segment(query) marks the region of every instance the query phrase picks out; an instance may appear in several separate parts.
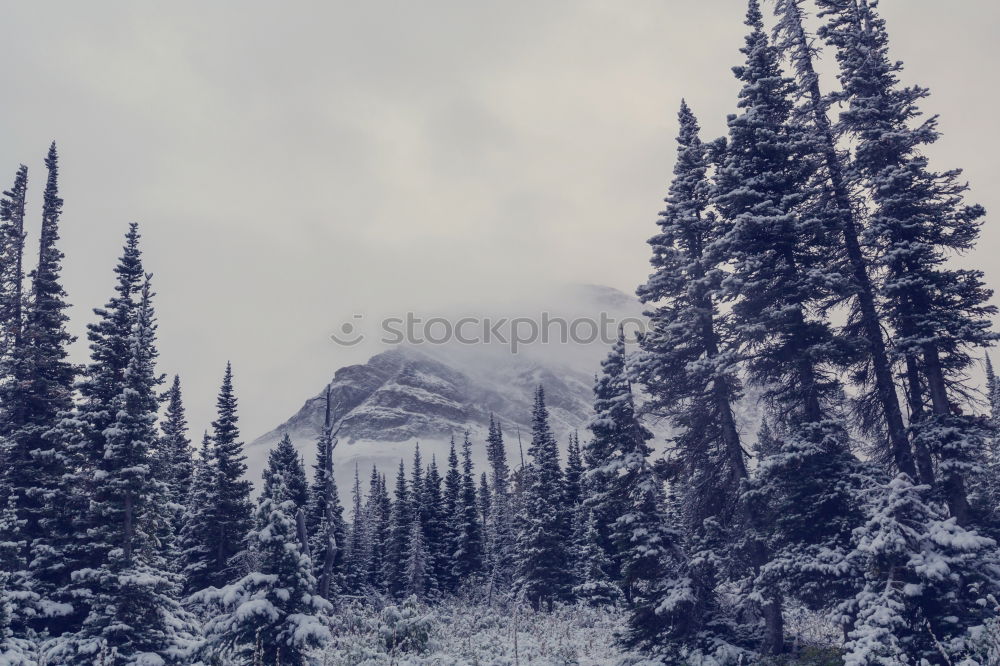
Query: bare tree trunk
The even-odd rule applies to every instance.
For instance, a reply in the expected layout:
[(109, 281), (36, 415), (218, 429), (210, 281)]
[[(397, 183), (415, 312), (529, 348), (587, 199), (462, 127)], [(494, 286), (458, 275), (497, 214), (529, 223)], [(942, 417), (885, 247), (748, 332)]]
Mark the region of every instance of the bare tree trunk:
[(296, 522), (297, 536), (302, 550), (307, 556), (310, 555), (310, 549), (306, 525), (305, 514), (302, 508), (299, 508), (296, 514)]
[[(935, 416), (945, 417), (951, 414), (950, 404), (947, 395), (947, 388), (937, 347), (930, 343), (923, 345), (924, 357), (924, 373), (927, 378), (932, 407)], [(952, 469), (946, 469), (942, 480), (946, 498), (951, 514), (961, 526), (968, 524), (970, 510), (965, 485), (965, 479), (959, 471)]]

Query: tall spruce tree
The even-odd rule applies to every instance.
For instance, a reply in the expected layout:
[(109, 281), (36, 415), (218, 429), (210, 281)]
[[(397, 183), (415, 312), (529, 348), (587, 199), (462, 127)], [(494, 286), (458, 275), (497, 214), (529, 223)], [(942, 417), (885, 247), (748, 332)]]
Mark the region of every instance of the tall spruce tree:
[(181, 530), (179, 536), (180, 566), (185, 594), (190, 594), (213, 585), (214, 580), (215, 544), (218, 529), (217, 518), (214, 514), (214, 501), (219, 483), (211, 437), (205, 431), (197, 459), (195, 460), (190, 489), (186, 500)]
[(68, 361), (68, 347), (74, 339), (67, 331), (66, 294), (61, 284), (62, 253), (58, 248), (60, 219), (63, 202), (58, 193), (58, 156), (53, 142), (45, 161), (47, 172), (37, 266), (30, 276), (30, 292), (25, 300), (21, 285), (23, 274), (23, 199), (26, 186), (26, 170), (20, 170), (13, 189), (6, 193), (1, 215), (10, 226), (5, 229), (8, 247), (4, 248), (14, 263), (4, 265), (5, 331), (10, 347), (0, 351), (0, 437), (4, 499), (13, 498), (18, 521), (23, 521), (22, 537), (33, 590), (43, 599), (39, 624), (57, 633), (71, 625), (62, 620), (71, 609), (62, 591), (70, 577), (63, 557), (74, 536), (72, 501), (75, 486), (67, 480), (74, 466), (59, 425), (72, 407), (73, 384), (77, 368)]
[(383, 593), (388, 592), (388, 585), (387, 576), (388, 564), (386, 559), (389, 547), (391, 518), (391, 500), (388, 495), (384, 475), (379, 474), (377, 467), (373, 466), (368, 501), (368, 512), (370, 516), (370, 524), (371, 556), (368, 580), (373, 587)]
[(446, 555), (444, 559), (447, 569), (447, 575), (439, 581), (445, 591), (453, 592), (457, 589), (459, 581), (454, 574), (453, 565), (460, 535), (460, 500), (462, 484), (462, 478), (459, 466), (459, 460), (456, 450), (454, 439), (452, 436), (449, 449), (448, 467), (444, 480), (443, 505), (444, 515), (442, 540), (445, 545)]
[(167, 498), (173, 513), (172, 529), (175, 533), (179, 533), (191, 485), (194, 466), (193, 453), (187, 433), (188, 426), (182, 399), (180, 377), (175, 375), (166, 397), (167, 405), (161, 427), (161, 435), (158, 446), (156, 470), (158, 478), (166, 482), (168, 489)]
[(569, 537), (569, 517), (565, 509), (564, 498), (565, 494), (563, 474), (559, 464), (558, 446), (549, 426), (549, 415), (545, 403), (544, 390), (540, 385), (535, 392), (532, 416), (532, 438), (528, 453), (531, 460), (529, 482), (525, 492), (524, 505), (516, 520), (517, 536), (517, 566), (515, 583), (520, 594), (537, 610), (544, 608), (551, 611), (555, 602), (569, 598), (571, 577), (568, 547)]
[(483, 535), (477, 496), (475, 479), (471, 457), (471, 444), (469, 433), (466, 431), (462, 446), (462, 463), (461, 484), (455, 511), (456, 527), (456, 544), (452, 564), (453, 574), (459, 583), (463, 583), (483, 572)]
[(513, 576), (513, 563), (514, 539), (512, 523), (513, 519), (510, 483), (510, 471), (500, 422), (491, 414), (486, 445), (487, 458), (490, 466), (490, 482), (492, 493), (492, 504), (489, 522), (486, 527), (490, 544), (490, 557), (487, 563), (491, 594), (508, 588)]
[(437, 466), (436, 459), (433, 454), (424, 478), (424, 510), (426, 518), (423, 525), (426, 544), (430, 561), (428, 580), (429, 593), (437, 597), (443, 590), (444, 583), (450, 579), (450, 545), (448, 541), (447, 517), (442, 490), (442, 479)]
[(404, 462), (401, 458), (397, 474), (389, 524), (389, 531), (386, 555), (384, 562), (385, 571), (384, 575), (389, 593), (395, 596), (404, 595), (407, 586), (406, 573), (406, 560), (414, 519), (410, 492), (406, 478)]
[(347, 566), (347, 589), (355, 595), (366, 587), (366, 578), (369, 566), (370, 548), (368, 531), (369, 523), (364, 508), (359, 469), (356, 462), (354, 481), (352, 492), (352, 520), (346, 546), (347, 551), (345, 555)]
[(221, 587), (242, 576), (241, 566), (236, 560), (238, 555), (246, 550), (246, 540), (253, 523), (250, 495), (252, 484), (244, 477), (247, 469), (238, 424), (237, 399), (234, 390), (231, 364), (227, 362), (226, 369), (217, 399), (217, 417), (212, 423), (213, 463), (216, 475), (216, 486), (211, 501), (211, 512), (217, 522), (212, 545), (214, 559), (210, 566), (209, 579), (214, 586)]
[(300, 509), (305, 510), (309, 499), (309, 489), (302, 461), (289, 436), (285, 434), (276, 446), (268, 454), (268, 470), (273, 470), (270, 475), (265, 475), (264, 480), (265, 485), (264, 492), (268, 492), (267, 483), (276, 483), (276, 477), (280, 475), (289, 499), (294, 503), (296, 514)]
[(918, 448), (915, 459), (907, 434), (892, 371), (892, 363), (883, 331), (872, 273), (877, 270), (862, 244), (864, 221), (853, 201), (852, 183), (837, 145), (837, 135), (828, 114), (832, 98), (822, 94), (815, 62), (817, 53), (811, 35), (806, 31), (803, 0), (778, 0), (773, 7), (778, 20), (775, 30), (775, 46), (784, 51), (794, 70), (797, 96), (801, 103), (797, 109), (798, 119), (812, 135), (811, 142), (821, 158), (819, 176), (829, 185), (827, 213), (839, 229), (852, 279), (852, 309), (847, 334), (857, 339), (862, 353), (854, 376), (864, 389), (858, 404), (862, 423), (885, 439), (888, 448), (879, 447), (879, 457), (893, 462), (898, 471), (917, 479), (918, 470), (925, 482), (930, 483), (933, 477), (927, 448)]
[(783, 437), (777, 452), (761, 462), (748, 502), (758, 516), (770, 515), (763, 533), (750, 541), (767, 541), (775, 551), (767, 565), (754, 567), (752, 598), (761, 599), (766, 628), (762, 648), (767, 653), (783, 651), (782, 595), (791, 593), (810, 604), (829, 603), (832, 586), (849, 584), (849, 578), (834, 575), (830, 560), (845, 555), (853, 528), (861, 521), (851, 484), (856, 467), (840, 412), (842, 393), (837, 372), (856, 359), (855, 346), (836, 332), (825, 315), (826, 307), (849, 287), (836, 227), (826, 212), (821, 187), (815, 186), (818, 162), (810, 132), (792, 117), (794, 85), (781, 74), (778, 53), (765, 35), (758, 2), (751, 0), (747, 17), (746, 64), (733, 69), (743, 85), (739, 98), (740, 114), (729, 117), (729, 143), (718, 173), (714, 202), (724, 218), (726, 231), (710, 250), (730, 263), (733, 273), (722, 282), (723, 292), (732, 302), (734, 335), (746, 354), (748, 375), (783, 419)]
[(651, 396), (647, 409), (668, 418), (676, 433), (672, 441), (678, 476), (674, 481), (682, 501), (685, 526), (695, 540), (705, 541), (705, 521), (722, 521), (730, 530), (746, 519), (738, 501), (740, 485), (748, 476), (743, 449), (732, 406), (740, 396), (740, 383), (737, 374), (738, 346), (732, 332), (730, 317), (720, 310), (722, 267), (725, 257), (708, 251), (724, 234), (724, 226), (711, 208), (708, 148), (700, 140), (697, 118), (683, 100), (678, 116), (680, 127), (674, 177), (658, 223), (662, 231), (651, 239), (653, 273), (638, 292), (643, 302), (654, 307), (648, 312), (651, 323), (636, 360), (634, 371)]
[(306, 522), (318, 584), (318, 593), (326, 599), (332, 599), (346, 587), (345, 567), (346, 561), (347, 529), (333, 471), (333, 452), (337, 442), (332, 416), (331, 392), (328, 386), (326, 394), (326, 405), (323, 430), (317, 442), (317, 456), (313, 482), (311, 488)]
[[(626, 366), (625, 337), (621, 334), (602, 365), (602, 372), (594, 386), (594, 418), (589, 426), (593, 436), (590, 448), (593, 474), (588, 476), (588, 487), (592, 489), (593, 520), (610, 519), (610, 541), (619, 562), (620, 585), (629, 604), (629, 621), (623, 640), (629, 646), (648, 650), (690, 647), (695, 634), (704, 624), (702, 609), (694, 607), (696, 600), (689, 577), (681, 570), (680, 534), (668, 526), (662, 480), (658, 477), (648, 459), (652, 451), (647, 442), (653, 435), (639, 422)], [(598, 533), (591, 536), (601, 546)], [(600, 578), (591, 572), (587, 577)]]
[(4, 363), (4, 372), (9, 374), (11, 370), (6, 364), (12, 360), (11, 356), (19, 352), (22, 340), (24, 295), (23, 290), (25, 278), (23, 263), (25, 240), (24, 223), (28, 176), (28, 168), (24, 165), (20, 165), (10, 190), (4, 191), (0, 203), (0, 274), (0, 358)]
[(114, 421), (113, 405), (129, 360), (129, 341), (131, 330), (135, 323), (138, 298), (144, 278), (139, 229), (137, 223), (130, 223), (122, 253), (114, 270), (116, 278), (115, 292), (104, 307), (93, 310), (98, 320), (88, 325), (87, 335), (92, 356), (78, 387), (83, 401), (80, 407), (80, 418), (83, 423), (84, 437), (81, 448), (86, 463), (93, 466), (103, 453), (105, 444), (104, 430)]
[(109, 546), (108, 542), (94, 541), (88, 536), (92, 530), (100, 531), (103, 526), (92, 523), (96, 516), (90, 509), (91, 498), (100, 479), (102, 462), (108, 443), (106, 434), (114, 424), (126, 370), (131, 358), (131, 337), (138, 318), (140, 295), (145, 278), (138, 225), (130, 222), (121, 254), (114, 269), (115, 279), (114, 294), (103, 307), (94, 309), (97, 320), (87, 325), (90, 359), (77, 386), (80, 397), (75, 416), (65, 437), (70, 443), (74, 461), (72, 480), (73, 491), (65, 501), (65, 510), (74, 516), (71, 531), (75, 537), (66, 544), (52, 568), (63, 573), (61, 597), (65, 600), (74, 599), (75, 612), (68, 623), (75, 628), (86, 615), (89, 598), (86, 589), (77, 589), (77, 581), (70, 576), (72, 570), (97, 570), (106, 559), (100, 545)]
[(959, 180), (961, 171), (932, 172), (924, 148), (939, 139), (936, 116), (920, 120), (919, 102), (929, 95), (927, 88), (901, 85), (898, 76), (903, 64), (890, 59), (885, 22), (877, 13), (877, 0), (818, 0), (827, 21), (820, 33), (836, 51), (842, 87), (840, 98), (848, 108), (839, 116), (839, 129), (853, 139), (852, 171), (868, 205), (868, 221), (863, 238), (882, 277), (878, 292), (887, 319), (894, 330), (892, 352), (904, 361), (915, 431), (914, 443), (936, 454), (942, 490), (951, 512), (961, 524), (968, 524), (967, 477), (975, 471), (976, 452), (982, 445), (981, 423), (958, 412), (968, 388), (965, 370), (973, 363), (970, 348), (988, 346), (997, 336), (990, 329), (990, 318), (997, 310), (988, 303), (992, 292), (984, 286), (982, 271), (948, 267), (946, 254), (974, 248), (985, 209), (962, 202), (967, 185)]
[(192, 638), (192, 625), (177, 600), (179, 586), (167, 567), (173, 555), (158, 536), (169, 530), (170, 513), (165, 505), (170, 489), (154, 475), (157, 434), (155, 426), (159, 404), (156, 388), (159, 378), (156, 374), (155, 320), (152, 309), (149, 276), (145, 278), (140, 294), (130, 346), (130, 358), (123, 375), (118, 397), (111, 403), (115, 421), (104, 430), (105, 448), (95, 472), (91, 508), (93, 528), (87, 533), (93, 553), (88, 559), (98, 563), (97, 567), (74, 572), (88, 596), (90, 611), (72, 642), (76, 654), (62, 653), (65, 663), (91, 664), (102, 650), (114, 651), (122, 664), (175, 662)]
[[(208, 639), (204, 656), (211, 658), (221, 655), (233, 656), (245, 663), (305, 665), (309, 663), (309, 653), (331, 638), (325, 619), (332, 609), (331, 604), (315, 592), (317, 583), (312, 572), (313, 567), (305, 545), (300, 538), (296, 515), (299, 511), (284, 482), (290, 471), (270, 468), (265, 474), (265, 488), (256, 511), (254, 529), (250, 532), (249, 545), (255, 555), (256, 570), (220, 590), (210, 588), (194, 595), (193, 601), (214, 610), (204, 628)], [(273, 461), (281, 458), (272, 455)]]

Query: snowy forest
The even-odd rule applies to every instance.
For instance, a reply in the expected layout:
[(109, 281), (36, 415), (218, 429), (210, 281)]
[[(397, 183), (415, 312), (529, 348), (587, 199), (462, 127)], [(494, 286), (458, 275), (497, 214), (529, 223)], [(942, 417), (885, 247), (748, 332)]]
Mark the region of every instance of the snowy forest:
[[(226, 364), (210, 431), (189, 433), (180, 378), (159, 367), (153, 267), (144, 263), (139, 225), (130, 224), (113, 275), (115, 288), (87, 325), (88, 364), (72, 364), (63, 269), (59, 157), (54, 142), (45, 158), (36, 264), (27, 266), (29, 169), (18, 167), (0, 206), (0, 663), (7, 666), (491, 664), (978, 666), (1000, 663), (1000, 384), (990, 363), (995, 308), (982, 271), (957, 267), (955, 258), (974, 248), (986, 211), (968, 200), (960, 169), (934, 170), (923, 151), (939, 139), (936, 117), (921, 114), (930, 91), (903, 83), (876, 0), (749, 0), (742, 62), (732, 68), (741, 88), (724, 138), (703, 139), (693, 106), (681, 100), (675, 166), (650, 244), (652, 271), (637, 291), (650, 325), (635, 343), (621, 334), (596, 372), (591, 423), (564, 443), (551, 429), (544, 385), (537, 387), (521, 460), (507, 459), (510, 428), (492, 418), (485, 442), (456, 432), (447, 461), (421, 455), (418, 443), (396, 469), (354, 469), (354, 488), (338, 489), (333, 476), (339, 427), (327, 396), (326, 423), (309, 467), (287, 435), (270, 453), (262, 479), (248, 479), (237, 397), (240, 378)], [(737, 403), (758, 400), (764, 414), (758, 433), (743, 432), (733, 414)], [(652, 435), (652, 422), (670, 427), (666, 442)], [(486, 451), (484, 469), (472, 464), (475, 450)]]

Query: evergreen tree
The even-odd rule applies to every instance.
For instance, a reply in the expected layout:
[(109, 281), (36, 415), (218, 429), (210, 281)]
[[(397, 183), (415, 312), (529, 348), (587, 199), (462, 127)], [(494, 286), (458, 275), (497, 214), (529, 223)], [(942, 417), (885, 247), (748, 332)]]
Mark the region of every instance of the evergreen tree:
[(250, 547), (255, 554), (256, 569), (234, 583), (219, 590), (210, 588), (195, 595), (193, 601), (221, 611), (212, 615), (205, 628), (208, 639), (207, 653), (229, 655), (241, 659), (241, 663), (307, 665), (309, 653), (331, 637), (324, 618), (332, 609), (330, 603), (317, 594), (312, 563), (300, 538), (296, 515), (299, 511), (284, 483), (286, 476), (279, 470), (269, 470), (265, 477), (265, 489), (256, 512), (255, 527), (250, 534)]
[(407, 585), (406, 574), (407, 555), (414, 521), (410, 493), (406, 479), (404, 463), (401, 459), (396, 479), (394, 500), (392, 504), (389, 526), (389, 536), (386, 555), (384, 562), (385, 571), (384, 575), (389, 593), (397, 597), (404, 593)]
[(337, 443), (336, 432), (333, 428), (331, 409), (331, 395), (328, 387), (326, 397), (326, 412), (323, 431), (317, 443), (317, 460), (315, 466), (314, 480), (311, 488), (306, 522), (313, 560), (317, 568), (318, 592), (323, 598), (332, 599), (346, 587), (345, 555), (347, 542), (347, 531), (333, 470), (333, 451)]
[[(729, 546), (738, 540), (736, 534), (748, 520), (746, 506), (739, 503), (740, 486), (748, 475), (743, 448), (733, 412), (733, 403), (740, 397), (741, 387), (737, 375), (738, 345), (732, 331), (731, 317), (720, 310), (724, 255), (709, 250), (721, 240), (725, 228), (711, 205), (709, 150), (700, 140), (697, 118), (683, 100), (678, 116), (680, 127), (674, 177), (658, 223), (661, 231), (651, 239), (653, 273), (638, 292), (642, 301), (652, 306), (650, 331), (644, 335), (634, 371), (650, 395), (649, 411), (667, 417), (675, 432), (673, 439), (674, 478), (670, 479), (680, 502), (680, 520), (701, 562), (710, 563), (733, 556)], [(696, 605), (704, 611), (713, 605), (715, 567), (709, 565), (701, 572), (705, 578), (697, 588), (709, 596)], [(609, 442), (596, 437), (587, 455), (598, 468), (608, 458)], [(594, 508), (605, 521), (614, 520), (615, 507), (598, 505)], [(728, 539), (709, 539), (709, 533), (718, 534), (717, 526), (730, 533)], [(598, 487), (604, 485), (600, 471), (593, 476)]]
[(299, 510), (305, 508), (308, 498), (308, 489), (305, 472), (300, 457), (294, 447), (289, 436), (285, 434), (276, 446), (268, 452), (267, 465), (263, 474), (263, 493), (267, 495), (273, 495), (272, 487), (280, 483), (287, 498), (293, 502), (294, 506), (293, 516), (297, 514)]
[(558, 458), (558, 446), (549, 426), (543, 388), (539, 386), (535, 393), (532, 417), (532, 440), (528, 450), (531, 461), (530, 481), (525, 491), (523, 511), (517, 516), (517, 560), (516, 587), (536, 610), (544, 607), (551, 611), (555, 601), (569, 597), (570, 566), (568, 549), (569, 523), (564, 507), (564, 481)]
[(462, 477), (459, 468), (459, 461), (453, 437), (450, 443), (448, 466), (444, 481), (443, 506), (445, 518), (443, 525), (443, 532), (442, 540), (446, 547), (446, 554), (445, 559), (447, 570), (446, 576), (439, 581), (445, 590), (453, 592), (457, 589), (459, 581), (454, 574), (453, 566), (455, 555), (459, 546), (461, 505)]
[[(309, 499), (309, 488), (301, 458), (294, 446), (289, 436), (285, 434), (274, 449), (269, 452), (268, 459), (268, 469), (279, 471), (289, 497), (295, 505), (296, 513), (300, 509), (306, 510)], [(265, 476), (265, 485), (269, 477)], [(267, 485), (263, 492), (267, 492)]]
[(926, 449), (918, 449), (916, 463), (906, 431), (894, 380), (887, 345), (883, 333), (872, 274), (875, 269), (862, 244), (863, 220), (852, 200), (851, 182), (837, 144), (837, 137), (828, 115), (831, 98), (823, 96), (814, 62), (817, 52), (804, 25), (803, 0), (778, 0), (773, 7), (778, 20), (775, 30), (776, 46), (785, 52), (793, 67), (797, 97), (802, 103), (796, 110), (799, 120), (811, 134), (810, 141), (821, 158), (819, 175), (830, 187), (826, 214), (830, 216), (840, 232), (852, 282), (853, 307), (847, 335), (856, 337), (862, 352), (855, 375), (864, 390), (858, 403), (861, 422), (881, 438), (884, 431), (888, 450), (879, 456), (893, 462), (897, 470), (915, 479), (918, 469), (929, 484), (933, 475)]
[(387, 574), (389, 566), (387, 555), (390, 545), (392, 504), (387, 491), (384, 475), (379, 474), (377, 468), (373, 467), (370, 485), (368, 514), (370, 515), (371, 555), (369, 573), (370, 584), (376, 589), (383, 592), (388, 592), (388, 583)]
[(213, 568), (216, 552), (214, 546), (218, 531), (217, 518), (214, 514), (213, 502), (219, 484), (211, 438), (206, 431), (203, 437), (199, 455), (194, 464), (191, 486), (186, 500), (179, 541), (181, 569), (185, 593), (189, 594), (211, 586), (214, 579)]
[(428, 590), (431, 595), (438, 595), (442, 590), (443, 583), (450, 579), (451, 554), (450, 545), (447, 539), (448, 533), (447, 525), (448, 517), (445, 511), (444, 499), (442, 493), (442, 480), (437, 466), (436, 459), (433, 455), (424, 478), (424, 497), (423, 501), (425, 516), (423, 532), (429, 559)]
[(217, 418), (212, 423), (212, 435), (213, 449), (212, 463), (215, 469), (217, 485), (211, 501), (212, 505), (211, 512), (217, 521), (216, 532), (213, 542), (214, 560), (211, 564), (209, 578), (214, 586), (221, 587), (240, 575), (236, 557), (245, 550), (247, 537), (253, 521), (250, 493), (253, 485), (244, 478), (246, 471), (245, 457), (238, 427), (237, 400), (234, 391), (231, 364), (227, 362), (226, 370), (217, 400)]
[(914, 444), (936, 454), (941, 488), (951, 512), (962, 525), (970, 521), (966, 480), (975, 470), (976, 451), (982, 447), (983, 432), (977, 419), (956, 412), (968, 388), (965, 371), (972, 363), (971, 348), (988, 346), (997, 337), (990, 329), (990, 318), (997, 310), (988, 303), (992, 292), (984, 286), (982, 271), (950, 268), (946, 263), (946, 253), (967, 251), (975, 246), (984, 208), (962, 202), (967, 186), (959, 180), (960, 171), (932, 172), (923, 148), (939, 139), (936, 116), (915, 123), (922, 115), (917, 104), (929, 94), (926, 88), (900, 85), (898, 76), (903, 64), (890, 59), (884, 20), (877, 13), (877, 1), (819, 0), (818, 4), (828, 18), (820, 34), (835, 48), (843, 91), (838, 98), (848, 107), (840, 116), (838, 126), (854, 143), (851, 167), (868, 207), (868, 220), (863, 239), (882, 278), (877, 291), (887, 320), (893, 329), (891, 352), (905, 363), (908, 395), (915, 428)]
[(582, 501), (584, 493), (583, 482), (584, 468), (578, 434), (573, 432), (570, 437), (567, 452), (567, 461), (565, 473), (565, 499), (567, 511), (573, 513)]
[(623, 599), (621, 590), (611, 579), (608, 573), (610, 562), (599, 542), (599, 537), (596, 522), (591, 512), (585, 522), (586, 527), (581, 540), (581, 549), (577, 559), (579, 568), (576, 574), (577, 583), (572, 590), (573, 595), (576, 600), (590, 606), (607, 606), (614, 605)]
[(734, 335), (748, 358), (747, 369), (750, 380), (762, 389), (764, 398), (781, 415), (784, 435), (775, 454), (762, 461), (746, 502), (761, 519), (763, 532), (748, 538), (754, 549), (766, 541), (773, 550), (767, 566), (754, 565), (752, 599), (764, 599), (762, 610), (766, 624), (763, 651), (777, 654), (783, 650), (782, 594), (793, 594), (809, 604), (828, 604), (832, 595), (848, 594), (850, 580), (825, 566), (847, 549), (852, 529), (860, 521), (852, 487), (857, 469), (840, 413), (843, 396), (837, 372), (856, 360), (856, 346), (835, 331), (824, 312), (848, 287), (836, 226), (827, 214), (822, 189), (814, 184), (819, 164), (811, 134), (792, 117), (793, 82), (782, 76), (778, 54), (765, 35), (758, 2), (751, 0), (747, 23), (751, 30), (743, 50), (747, 62), (734, 70), (743, 84), (739, 100), (741, 114), (729, 118), (729, 143), (718, 173), (714, 202), (724, 217), (726, 232), (711, 249), (730, 262), (733, 272), (722, 284), (725, 296), (732, 300)]
[(24, 319), (23, 314), (24, 299), (23, 288), (25, 279), (23, 261), (25, 239), (24, 224), (28, 171), (26, 166), (20, 165), (11, 189), (3, 192), (3, 196), (0, 200), (0, 271), (0, 356), (5, 374), (14, 370), (8, 364), (14, 361), (21, 348)]
[(973, 506), (977, 524), (981, 525), (996, 537), (1000, 532), (1000, 382), (997, 378), (988, 353), (985, 357), (986, 385), (986, 395), (989, 408), (988, 425), (989, 435), (986, 440), (986, 445), (981, 453), (979, 474), (974, 478), (973, 491), (970, 501)]
[(356, 463), (354, 483), (352, 490), (352, 521), (347, 542), (347, 552), (345, 558), (348, 566), (347, 587), (353, 593), (359, 593), (365, 586), (367, 573), (369, 569), (370, 547), (368, 531), (369, 527), (369, 521), (364, 509), (359, 470)]
[(63, 560), (64, 551), (73, 537), (73, 513), (68, 508), (74, 488), (66, 479), (74, 464), (57, 426), (71, 408), (75, 367), (67, 361), (69, 345), (74, 339), (66, 329), (66, 294), (61, 285), (62, 252), (57, 248), (62, 201), (58, 193), (58, 157), (53, 143), (45, 161), (47, 170), (37, 268), (30, 274), (30, 293), (26, 300), (22, 291), (23, 269), (23, 211), (27, 172), (20, 168), (13, 189), (5, 193), (0, 213), (3, 222), (4, 252), (2, 295), (4, 348), (0, 352), (0, 457), (3, 461), (2, 482), (4, 502), (13, 497), (17, 520), (21, 521), (25, 560), (33, 588), (43, 601), (41, 624), (60, 633), (67, 624), (58, 619), (72, 610), (61, 590), (68, 581), (69, 573)]
[(169, 492), (167, 484), (153, 477), (156, 434), (155, 424), (158, 408), (155, 336), (156, 326), (151, 303), (149, 276), (145, 277), (131, 339), (131, 357), (123, 376), (119, 396), (112, 404), (113, 424), (104, 430), (105, 450), (94, 478), (94, 490), (91, 503), (93, 529), (87, 533), (94, 553), (89, 559), (99, 563), (97, 567), (74, 572), (88, 594), (90, 612), (72, 642), (77, 654), (60, 654), (66, 663), (91, 663), (101, 650), (113, 650), (122, 664), (175, 662), (190, 639), (192, 628), (176, 599), (179, 588), (167, 569), (171, 554), (157, 536), (168, 531), (170, 516), (164, 504)]
[[(477, 504), (479, 511), (479, 518), (480, 524), (483, 528), (484, 558), (484, 562), (489, 561), (490, 554), (488, 549), (492, 546), (486, 534), (487, 530), (485, 529), (491, 518), (492, 504), (492, 495), (491, 490), (488, 484), (487, 475), (484, 471), (480, 476), (477, 498)], [(488, 542), (491, 545), (487, 546)]]
[(845, 663), (855, 665), (940, 663), (942, 655), (960, 655), (989, 613), (987, 573), (996, 542), (966, 530), (928, 500), (928, 486), (914, 486), (907, 476), (901, 474), (886, 485), (877, 485), (868, 490), (867, 522), (856, 531), (854, 549), (849, 556), (856, 570), (863, 572), (864, 588), (843, 609), (851, 618), (846, 646)]
[(53, 570), (63, 572), (59, 595), (62, 601), (73, 599), (74, 612), (63, 628), (76, 628), (87, 614), (88, 597), (86, 588), (77, 589), (79, 581), (69, 576), (72, 570), (98, 570), (106, 560), (107, 553), (101, 551), (101, 546), (109, 547), (111, 543), (91, 540), (89, 532), (103, 530), (103, 525), (93, 524), (97, 516), (90, 508), (91, 498), (100, 479), (102, 460), (108, 445), (106, 434), (115, 422), (117, 406), (130, 356), (131, 336), (137, 321), (141, 289), (145, 278), (138, 225), (130, 222), (121, 255), (114, 269), (115, 279), (114, 294), (103, 308), (94, 308), (97, 320), (87, 325), (90, 359), (77, 386), (81, 399), (77, 407), (76, 417), (65, 434), (73, 455), (72, 493), (64, 501), (64, 511), (73, 516), (70, 531), (74, 536), (63, 548), (57, 560), (50, 565)]
[(592, 500), (594, 533), (587, 540), (600, 548), (600, 535), (596, 529), (596, 520), (611, 519), (609, 539), (619, 561), (620, 585), (629, 604), (629, 619), (624, 641), (628, 646), (651, 650), (691, 645), (693, 634), (705, 623), (703, 610), (693, 605), (701, 600), (693, 591), (691, 582), (680, 567), (680, 536), (667, 525), (664, 502), (663, 484), (648, 461), (651, 450), (647, 442), (653, 436), (639, 421), (626, 368), (624, 338), (622, 333), (602, 365), (602, 372), (594, 387), (594, 418), (589, 427), (593, 436), (589, 449), (593, 466), (588, 474), (588, 487), (593, 488)]
[(114, 271), (116, 278), (115, 293), (103, 308), (93, 309), (98, 321), (88, 324), (87, 338), (90, 344), (91, 359), (78, 386), (83, 402), (79, 409), (84, 438), (80, 447), (86, 465), (96, 465), (105, 448), (104, 432), (114, 420), (113, 404), (121, 387), (125, 370), (129, 361), (129, 341), (132, 328), (135, 324), (138, 298), (145, 275), (142, 262), (142, 253), (139, 246), (140, 236), (137, 223), (131, 223), (125, 237), (125, 245)]
[(490, 478), (492, 494), (492, 503), (489, 521), (486, 528), (490, 545), (490, 557), (488, 563), (491, 586), (490, 591), (507, 589), (513, 575), (513, 555), (514, 543), (512, 525), (513, 516), (510, 483), (510, 473), (502, 431), (500, 424), (491, 413), (487, 441), (487, 456), (490, 466)]
[(179, 532), (191, 486), (194, 465), (191, 444), (187, 434), (187, 422), (181, 394), (180, 376), (175, 375), (166, 397), (167, 405), (161, 428), (162, 434), (159, 441), (155, 470), (158, 477), (167, 484), (168, 492), (167, 497), (173, 513), (172, 528), (175, 534)]
[(483, 564), (483, 537), (476, 491), (475, 480), (471, 458), (471, 442), (467, 431), (464, 437), (462, 448), (462, 467), (461, 482), (455, 514), (456, 524), (456, 546), (453, 556), (452, 570), (456, 581), (462, 583), (482, 572)]
[(404, 592), (406, 596), (414, 596), (421, 600), (426, 596), (428, 589), (428, 580), (430, 565), (430, 558), (420, 521), (413, 520), (408, 542), (404, 575), (405, 579)]

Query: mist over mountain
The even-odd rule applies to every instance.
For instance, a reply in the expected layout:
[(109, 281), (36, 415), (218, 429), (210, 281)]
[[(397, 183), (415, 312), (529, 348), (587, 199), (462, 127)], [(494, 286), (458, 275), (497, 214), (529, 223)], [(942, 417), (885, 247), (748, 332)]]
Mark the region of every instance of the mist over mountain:
[[(540, 383), (545, 388), (553, 432), (564, 445), (572, 431), (585, 430), (590, 417), (594, 376), (620, 321), (626, 320), (634, 326), (641, 318), (641, 307), (635, 298), (613, 288), (594, 285), (572, 285), (550, 296), (549, 302), (510, 304), (477, 310), (476, 321), (530, 320), (540, 324), (544, 315), (551, 323), (548, 336), (521, 342), (513, 352), (509, 336), (469, 345), (452, 339), (439, 344), (399, 344), (377, 352), (364, 363), (348, 365), (335, 370), (328, 384), (310, 392), (304, 387), (305, 401), (293, 415), (246, 446), (250, 479), (258, 479), (268, 451), (287, 433), (309, 465), (315, 458), (315, 444), (322, 430), (326, 411), (326, 390), (330, 389), (332, 421), (340, 428), (335, 457), (337, 484), (346, 493), (352, 482), (356, 463), (365, 479), (374, 463), (383, 471), (393, 471), (402, 457), (409, 467), (417, 442), (427, 460), (433, 454), (443, 464), (451, 436), (459, 443), (468, 430), (477, 464), (485, 463), (483, 441), (491, 413), (499, 420), (504, 430), (509, 459), (516, 465), (521, 457), (518, 434), (525, 449), (529, 441), (532, 393)], [(470, 308), (457, 307), (434, 316), (456, 321), (474, 311)], [(522, 339), (532, 333), (526, 324), (521, 331)]]

